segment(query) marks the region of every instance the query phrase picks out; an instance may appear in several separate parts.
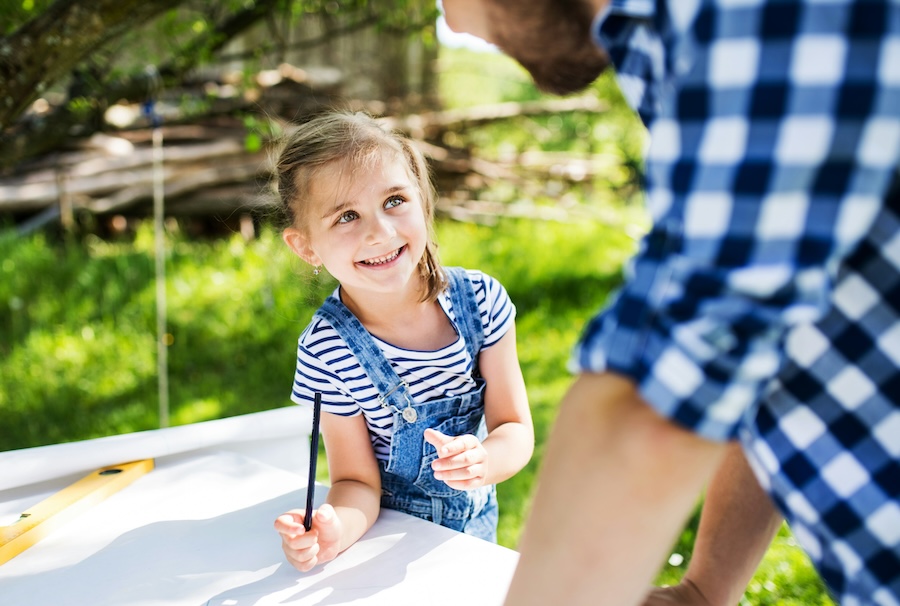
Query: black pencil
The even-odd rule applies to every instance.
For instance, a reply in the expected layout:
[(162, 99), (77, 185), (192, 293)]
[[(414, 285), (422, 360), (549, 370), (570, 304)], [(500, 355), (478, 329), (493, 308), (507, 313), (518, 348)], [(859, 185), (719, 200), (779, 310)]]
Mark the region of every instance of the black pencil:
[(310, 444), (309, 465), (309, 472), (307, 490), (307, 496), (304, 523), (304, 527), (306, 531), (310, 530), (312, 522), (312, 515), (315, 489), (317, 457), (318, 453), (319, 431), (321, 408), (321, 392), (315, 392), (312, 428)]

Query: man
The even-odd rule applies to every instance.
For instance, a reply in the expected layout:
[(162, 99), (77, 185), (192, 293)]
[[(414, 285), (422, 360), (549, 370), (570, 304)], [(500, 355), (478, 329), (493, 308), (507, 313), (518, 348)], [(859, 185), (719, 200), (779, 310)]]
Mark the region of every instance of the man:
[(891, 189), (900, 156), (900, 2), (814, 2), (598, 0), (442, 0), (449, 27), (492, 41), (528, 68), (539, 85), (558, 94), (579, 90), (612, 61), (625, 96), (651, 132), (646, 168), (647, 202), (654, 221), (615, 301), (588, 325), (574, 355), (580, 373), (564, 399), (549, 442), (507, 604), (639, 604), (704, 486), (712, 477), (694, 560), (681, 594), (697, 603), (734, 603), (777, 527), (781, 511), (837, 599), (845, 603), (900, 604), (900, 240), (900, 195)]

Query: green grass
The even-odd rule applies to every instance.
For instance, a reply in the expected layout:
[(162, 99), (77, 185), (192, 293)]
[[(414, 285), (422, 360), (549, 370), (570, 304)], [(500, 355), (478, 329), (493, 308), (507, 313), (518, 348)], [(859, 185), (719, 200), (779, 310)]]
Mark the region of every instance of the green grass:
[[(88, 236), (83, 242), (51, 243), (41, 234), (24, 239), (0, 238), (0, 405), (0, 451), (157, 428), (153, 257), (151, 228), (143, 226), (133, 241), (107, 242)], [(190, 423), (288, 405), (297, 336), (323, 297), (335, 286), (328, 278), (314, 279), (269, 229), (247, 244), (239, 236), (211, 241), (189, 241), (179, 233), (169, 235), (168, 277), (172, 424)], [(437, 232), (444, 264), (478, 267), (501, 280), (516, 304), (519, 353), (535, 422), (537, 445), (535, 457), (523, 471), (499, 487), (501, 511), (499, 541), (514, 548), (528, 510), (535, 476), (558, 402), (572, 379), (564, 368), (580, 329), (619, 282), (622, 263), (634, 251), (635, 242), (620, 229), (598, 223), (545, 223), (523, 220), (503, 220), (492, 226), (440, 221)], [(830, 604), (819, 579), (786, 529), (776, 540), (747, 592), (747, 604)], [(673, 549), (685, 562), (663, 567), (659, 582), (676, 583), (689, 559), (696, 525), (696, 516)]]
[[(44, 236), (0, 238), (0, 336), (0, 407), (4, 420), (0, 427), (0, 451), (153, 428), (157, 426), (155, 304), (152, 235), (146, 223), (132, 241), (106, 242), (90, 235), (81, 242), (52, 243)], [(181, 233), (170, 234), (167, 273), (170, 390), (174, 425), (287, 405), (293, 370), (296, 338), (324, 296), (335, 286), (330, 278), (313, 279), (270, 228), (247, 244), (238, 235), (218, 240), (189, 242)], [(621, 264), (635, 243), (617, 229), (586, 225), (544, 224), (521, 220), (506, 220), (493, 227), (445, 221), (437, 226), (444, 263), (481, 268), (501, 279), (518, 305), (522, 362), (538, 395), (541, 408), (551, 408), (568, 379), (564, 363), (580, 327), (617, 281)], [(533, 250), (555, 250), (555, 255), (524, 255), (518, 245), (524, 241)], [(604, 242), (600, 255), (589, 256), (599, 234)]]
[[(24, 238), (0, 237), (0, 451), (156, 428), (158, 424), (153, 234), (146, 224), (130, 239), (109, 242), (92, 236), (54, 241), (40, 234)], [(491, 226), (440, 221), (437, 229), (443, 263), (481, 268), (504, 283), (517, 307), (518, 349), (535, 422), (537, 445), (534, 458), (523, 471), (500, 486), (500, 543), (515, 548), (529, 507), (534, 480), (558, 403), (571, 380), (565, 365), (584, 322), (598, 310), (621, 278), (621, 267), (637, 243), (626, 234), (639, 234), (646, 227), (633, 182), (645, 136), (606, 76), (591, 91), (611, 106), (602, 116), (577, 115), (520, 119), (462, 133), (452, 144), (473, 147), (487, 157), (536, 149), (545, 151), (570, 150), (611, 158), (609, 171), (566, 192), (578, 203), (602, 210), (605, 220), (564, 223), (504, 219)], [(269, 228), (246, 244), (239, 236), (194, 242), (176, 230), (168, 234), (167, 278), (171, 423), (184, 424), (290, 405), (289, 394), (294, 369), (296, 337), (334, 285), (326, 276), (315, 280)], [(441, 65), (451, 74), (442, 79), (442, 94), (450, 106), (540, 98), (520, 68), (502, 55), (474, 56), (466, 51), (442, 51)], [(744, 604), (832, 604), (808, 560), (785, 527), (776, 539), (748, 589)], [(689, 561), (698, 517), (694, 516), (671, 551), (679, 556), (661, 568), (659, 583), (677, 583)], [(485, 190), (480, 195), (514, 201), (530, 193), (514, 188), (507, 191)], [(534, 198), (537, 204), (555, 204), (560, 197), (545, 193)]]

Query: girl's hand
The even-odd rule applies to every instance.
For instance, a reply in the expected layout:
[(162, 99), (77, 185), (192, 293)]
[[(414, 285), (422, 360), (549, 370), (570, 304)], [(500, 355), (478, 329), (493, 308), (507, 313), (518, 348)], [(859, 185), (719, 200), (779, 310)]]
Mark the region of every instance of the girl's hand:
[(444, 482), (452, 488), (459, 490), (471, 490), (484, 485), (487, 472), (487, 452), (479, 439), (473, 435), (467, 434), (455, 437), (446, 435), (434, 429), (426, 429), (424, 435), (426, 441), (435, 446), (439, 458), (432, 462), (435, 478)]
[(278, 517), (274, 525), (282, 539), (282, 548), (289, 562), (298, 570), (302, 572), (309, 571), (318, 564), (332, 560), (337, 556), (342, 532), (342, 524), (331, 505), (325, 503), (313, 513), (313, 521), (310, 531), (306, 532), (303, 523), (305, 514), (304, 510), (292, 510)]

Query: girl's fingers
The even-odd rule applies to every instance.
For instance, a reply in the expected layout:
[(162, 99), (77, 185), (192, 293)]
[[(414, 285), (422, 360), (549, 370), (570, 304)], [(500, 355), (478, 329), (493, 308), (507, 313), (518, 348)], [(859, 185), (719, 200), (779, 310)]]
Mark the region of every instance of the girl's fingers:
[[(476, 448), (468, 449), (458, 454), (437, 459), (432, 462), (432, 469), (436, 471), (447, 471), (466, 468), (484, 463), (486, 459), (486, 453), (483, 448), (477, 447)], [(479, 445), (476, 438), (476, 444)]]
[(318, 559), (315, 554), (301, 553), (294, 552), (286, 548), (285, 547), (284, 552), (286, 557), (293, 567), (302, 572), (310, 571), (318, 563)]
[(305, 572), (311, 570), (318, 562), (318, 555), (321, 549), (319, 544), (316, 539), (315, 532), (310, 532), (292, 538), (285, 536), (282, 537), (282, 548), (286, 557), (293, 567), (300, 571)]
[(315, 529), (307, 532), (301, 526), (300, 533), (281, 533), (282, 542), (291, 549), (298, 550), (308, 549), (309, 548), (318, 542), (318, 535)]
[(438, 455), (441, 459), (461, 454), (471, 450), (476, 449), (480, 446), (480, 441), (474, 435), (468, 434), (464, 434), (450, 439), (436, 446)]
[(292, 510), (283, 514), (277, 518), (274, 525), (276, 530), (277, 531), (282, 534), (297, 534), (302, 531), (305, 530), (303, 525), (304, 513), (296, 510)]
[(450, 487), (457, 490), (470, 490), (481, 487), (484, 483), (482, 478), (473, 478), (467, 480), (447, 481), (446, 484)]
[(431, 463), (433, 471), (449, 471), (468, 468), (483, 463), (483, 458), (474, 454), (470, 454), (472, 450), (462, 454), (444, 459), (437, 459)]
[(439, 471), (435, 471), (434, 475), (436, 479), (446, 482), (455, 481), (464, 481), (482, 478), (485, 470), (483, 464), (478, 464), (454, 469)]

